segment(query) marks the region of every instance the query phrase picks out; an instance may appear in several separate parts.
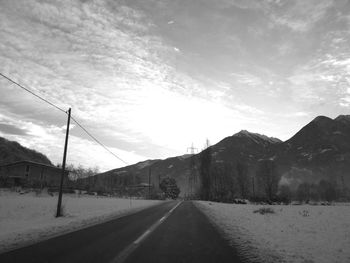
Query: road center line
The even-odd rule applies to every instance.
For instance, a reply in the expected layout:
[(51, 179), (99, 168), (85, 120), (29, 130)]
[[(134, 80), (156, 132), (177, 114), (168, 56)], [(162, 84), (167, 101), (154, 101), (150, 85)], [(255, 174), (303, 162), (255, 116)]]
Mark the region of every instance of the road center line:
[(140, 236), (133, 242), (117, 255), (110, 263), (120, 263), (124, 262), (131, 253), (139, 246), (142, 241), (146, 239), (149, 234), (153, 232), (156, 228), (164, 222), (166, 218), (170, 216), (173, 211), (183, 202), (181, 201), (178, 203), (168, 212), (159, 220), (155, 223)]
[(134, 244), (138, 244), (140, 242), (150, 233), (152, 232), (149, 230), (148, 230), (143, 234), (138, 238), (138, 239), (134, 241)]

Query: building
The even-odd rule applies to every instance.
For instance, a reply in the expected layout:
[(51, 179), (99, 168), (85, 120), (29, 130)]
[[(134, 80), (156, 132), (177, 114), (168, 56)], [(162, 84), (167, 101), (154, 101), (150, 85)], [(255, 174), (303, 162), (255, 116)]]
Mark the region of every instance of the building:
[[(5, 186), (18, 186), (39, 188), (48, 187), (57, 187), (60, 185), (60, 181), (62, 170), (61, 168), (45, 164), (28, 161), (19, 161), (17, 162), (11, 163), (0, 166), (0, 183)], [(68, 176), (69, 172), (66, 171), (64, 183), (66, 185), (68, 182)]]

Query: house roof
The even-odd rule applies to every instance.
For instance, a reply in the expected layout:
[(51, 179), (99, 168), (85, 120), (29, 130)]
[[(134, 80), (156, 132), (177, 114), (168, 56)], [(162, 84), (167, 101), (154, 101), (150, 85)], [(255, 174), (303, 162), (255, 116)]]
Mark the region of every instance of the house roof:
[[(19, 161), (11, 163), (0, 165), (0, 169), (2, 167), (8, 167), (20, 165), (27, 165), (38, 166), (47, 168), (57, 170), (62, 170), (62, 168), (54, 166), (41, 163), (25, 160), (21, 161)], [(69, 172), (67, 169), (66, 172)]]

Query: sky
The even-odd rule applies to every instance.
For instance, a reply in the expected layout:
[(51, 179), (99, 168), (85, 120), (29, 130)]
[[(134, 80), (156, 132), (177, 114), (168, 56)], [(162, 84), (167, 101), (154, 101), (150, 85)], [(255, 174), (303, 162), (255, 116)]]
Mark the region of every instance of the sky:
[[(208, 137), (212, 144), (243, 129), (287, 140), (316, 116), (323, 115), (333, 118), (341, 114), (349, 114), (350, 106), (350, 1), (346, 0), (116, 0), (0, 0), (0, 72), (64, 109), (72, 108), (72, 115), (92, 134), (128, 164), (148, 159), (156, 159), (185, 154), (192, 144), (200, 150)], [(62, 158), (67, 116), (2, 78), (0, 82), (0, 136), (20, 143), (43, 153), (54, 163), (61, 163)], [(102, 171), (126, 165), (98, 145), (72, 121), (67, 162), (88, 167), (99, 167)]]

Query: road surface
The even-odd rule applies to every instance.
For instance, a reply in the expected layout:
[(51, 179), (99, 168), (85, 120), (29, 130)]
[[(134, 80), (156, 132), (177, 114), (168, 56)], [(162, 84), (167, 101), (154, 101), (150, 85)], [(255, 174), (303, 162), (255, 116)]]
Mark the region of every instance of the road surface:
[(242, 262), (236, 252), (211, 224), (203, 213), (198, 210), (192, 202), (188, 201), (180, 203), (174, 202), (165, 202), (159, 205), (151, 207), (136, 213), (54, 238), (26, 247), (11, 251), (0, 255), (0, 263), (15, 262), (51, 263), (62, 262), (96, 262), (117, 263), (150, 262), (154, 263), (161, 262), (199, 262), (203, 263), (210, 262)]

